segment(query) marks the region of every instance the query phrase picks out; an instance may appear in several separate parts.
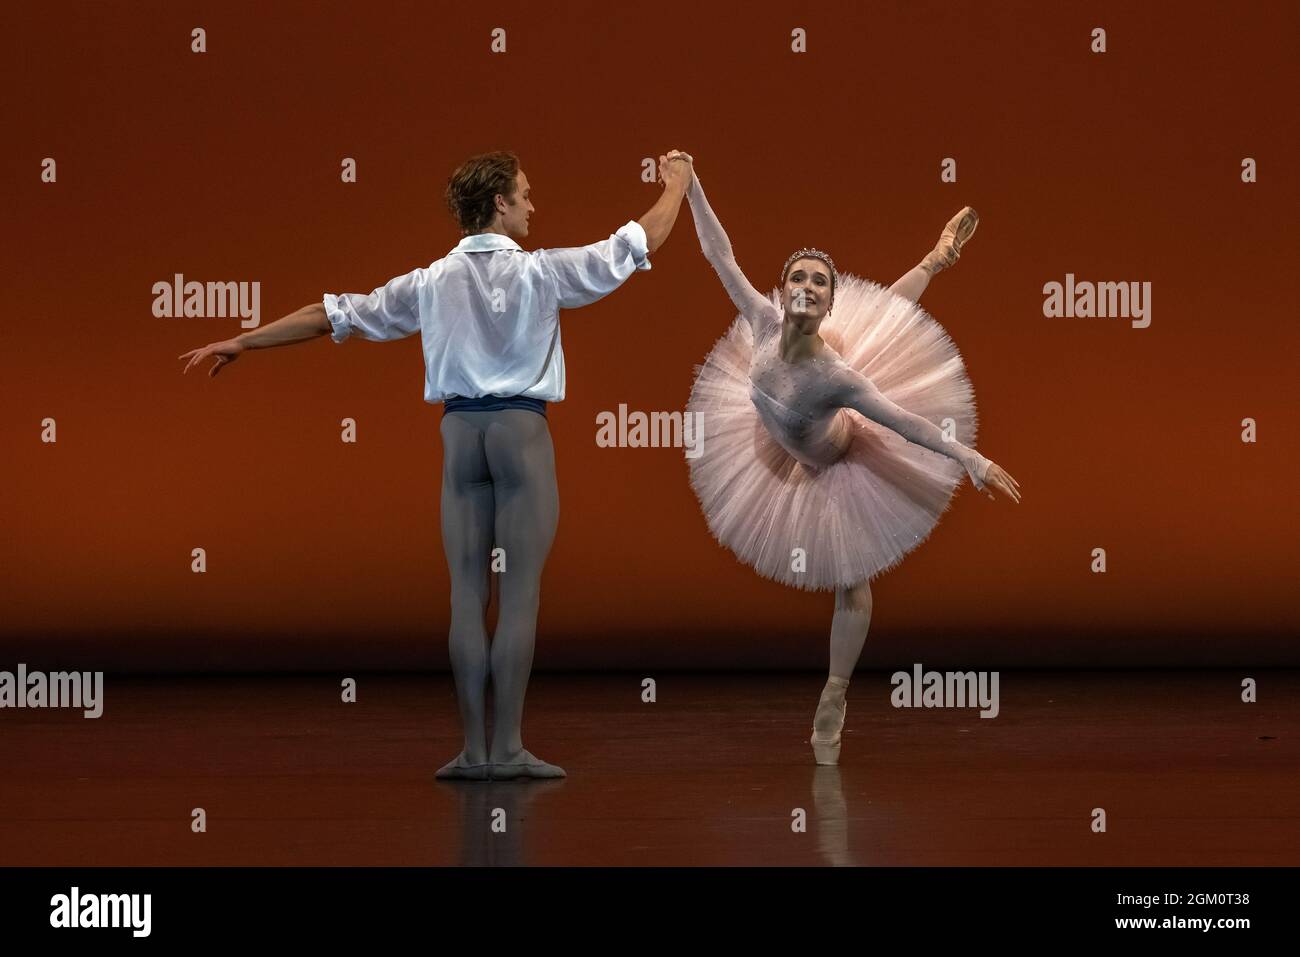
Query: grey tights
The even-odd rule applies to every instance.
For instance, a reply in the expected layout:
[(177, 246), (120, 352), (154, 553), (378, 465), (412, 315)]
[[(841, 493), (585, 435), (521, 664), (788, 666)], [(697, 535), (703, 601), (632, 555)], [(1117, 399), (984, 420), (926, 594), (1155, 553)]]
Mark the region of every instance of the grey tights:
[[(525, 694), (533, 659), (542, 572), (558, 525), (558, 501), (553, 448), (546, 418), (526, 409), (444, 413), (441, 425), (444, 453), (441, 507), (442, 536), (451, 582), (450, 655), (464, 730), (463, 765), (502, 764), (523, 760), (521, 726)], [(484, 619), (490, 598), (494, 547), (504, 551), (497, 561), (499, 580), (498, 622), (490, 644)], [(490, 747), (486, 727), (486, 689), (490, 679), (493, 689), (493, 726)]]

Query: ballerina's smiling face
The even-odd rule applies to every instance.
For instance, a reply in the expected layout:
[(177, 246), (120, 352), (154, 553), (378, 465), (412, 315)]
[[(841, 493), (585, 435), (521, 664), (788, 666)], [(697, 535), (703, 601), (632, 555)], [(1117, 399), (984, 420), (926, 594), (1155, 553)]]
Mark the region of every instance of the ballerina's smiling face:
[(801, 332), (807, 334), (815, 333), (822, 320), (829, 314), (833, 295), (833, 283), (829, 267), (821, 259), (810, 257), (796, 260), (790, 264), (783, 284), (782, 299), (786, 322), (794, 322)]

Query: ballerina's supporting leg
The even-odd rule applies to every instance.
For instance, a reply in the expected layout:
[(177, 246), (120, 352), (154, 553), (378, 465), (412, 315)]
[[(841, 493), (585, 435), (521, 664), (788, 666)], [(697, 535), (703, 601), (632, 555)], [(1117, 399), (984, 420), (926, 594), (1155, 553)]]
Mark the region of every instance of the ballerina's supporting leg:
[(859, 659), (868, 633), (873, 605), (873, 600), (869, 580), (849, 589), (837, 589), (830, 644), (830, 675), (847, 681), (851, 678)]
[(859, 658), (869, 629), (872, 607), (872, 599), (869, 580), (851, 588), (837, 589), (830, 641), (830, 665), (828, 679), (822, 693), (814, 720), (813, 736), (810, 741), (818, 764), (837, 764), (841, 745), (841, 734), (846, 711), (845, 694)]
[(559, 504), (552, 442), (546, 418), (525, 409), (478, 413), (495, 417), (485, 432), (485, 448), (491, 470), (496, 501), (495, 543), (504, 551), (505, 570), (500, 573), (498, 621), (491, 648), (491, 670), (494, 698), (494, 723), (488, 758), (491, 778), (534, 777), (565, 777), (564, 769), (545, 762), (523, 749), (521, 726), (525, 695), (533, 661), (542, 572), (557, 529)]

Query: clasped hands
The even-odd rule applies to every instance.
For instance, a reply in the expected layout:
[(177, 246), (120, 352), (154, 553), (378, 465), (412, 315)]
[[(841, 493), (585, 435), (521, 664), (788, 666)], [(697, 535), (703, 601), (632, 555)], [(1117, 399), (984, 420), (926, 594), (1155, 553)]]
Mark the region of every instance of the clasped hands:
[(693, 172), (693, 158), (690, 154), (674, 149), (664, 155), (660, 155), (658, 165), (658, 181), (666, 188), (672, 186), (680, 186), (684, 188), (688, 186)]

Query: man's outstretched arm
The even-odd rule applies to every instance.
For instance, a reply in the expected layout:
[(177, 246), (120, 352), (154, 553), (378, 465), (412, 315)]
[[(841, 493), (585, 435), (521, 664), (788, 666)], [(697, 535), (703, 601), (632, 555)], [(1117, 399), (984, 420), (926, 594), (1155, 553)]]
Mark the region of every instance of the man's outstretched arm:
[(323, 302), (317, 301), (263, 327), (243, 333), (236, 338), (248, 349), (265, 348), (289, 344), (314, 338), (331, 333), (331, 326)]
[(280, 346), (316, 338), (331, 333), (331, 324), (322, 302), (315, 302), (267, 325), (241, 334), (235, 338), (213, 343), (179, 356), (181, 360), (189, 359), (183, 373), (209, 357), (215, 357), (217, 361), (209, 372), (210, 377), (217, 375), (221, 368), (234, 361), (246, 350)]
[(664, 190), (656, 204), (640, 220), (630, 220), (607, 239), (582, 247), (541, 249), (532, 253), (545, 273), (552, 278), (556, 304), (563, 309), (574, 309), (594, 303), (617, 288), (634, 272), (651, 269), (649, 254), (662, 245), (673, 226), (690, 181), (691, 165), (689, 157), (676, 151), (660, 159), (660, 169)]
[(210, 344), (180, 356), (189, 361), (183, 372), (212, 355), (218, 360), (209, 373), (213, 377), (226, 365), (234, 361), (246, 350), (280, 346), (328, 335), (336, 342), (342, 342), (353, 334), (371, 341), (391, 341), (412, 335), (420, 330), (418, 300), (420, 288), (427, 279), (427, 269), (422, 267), (391, 280), (368, 295), (355, 294), (325, 295), (321, 299), (261, 328), (244, 333), (232, 339)]

